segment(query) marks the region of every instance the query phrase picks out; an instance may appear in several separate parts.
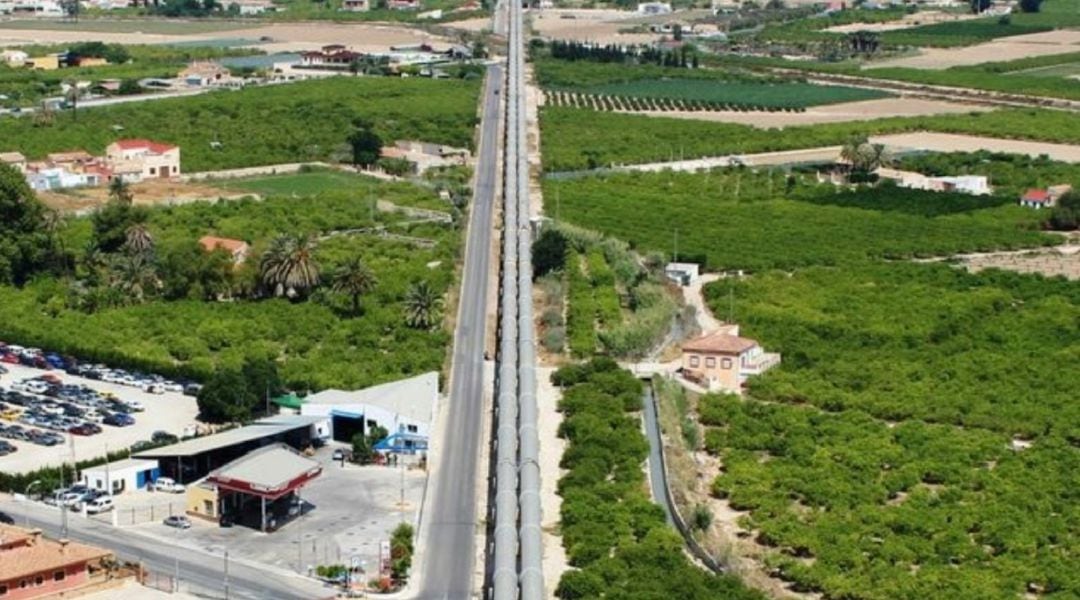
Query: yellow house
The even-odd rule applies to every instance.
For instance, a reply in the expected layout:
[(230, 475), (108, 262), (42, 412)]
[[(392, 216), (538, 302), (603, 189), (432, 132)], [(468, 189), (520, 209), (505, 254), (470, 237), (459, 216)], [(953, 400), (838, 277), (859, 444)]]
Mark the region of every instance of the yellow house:
[(219, 504), (217, 487), (212, 483), (204, 481), (194, 485), (188, 486), (186, 492), (187, 515), (201, 517), (208, 520), (217, 520), (220, 516)]
[(725, 324), (717, 331), (691, 341), (682, 346), (682, 362), (683, 374), (686, 378), (699, 384), (711, 391), (724, 391), (732, 393), (740, 393), (745, 382), (750, 376), (759, 374), (780, 363), (780, 354), (764, 352), (758, 341), (738, 336), (738, 324)]
[(29, 58), (26, 63), (29, 66), (33, 69), (40, 70), (56, 70), (60, 68), (59, 57), (55, 55), (47, 55), (45, 56)]

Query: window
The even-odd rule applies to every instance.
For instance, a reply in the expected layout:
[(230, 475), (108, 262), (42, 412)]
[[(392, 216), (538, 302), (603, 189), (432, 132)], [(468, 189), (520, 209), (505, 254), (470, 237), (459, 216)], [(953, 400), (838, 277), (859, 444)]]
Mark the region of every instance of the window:
[(706, 357), (705, 364), (707, 368), (715, 368), (716, 364), (716, 360), (715, 357)]
[(151, 175), (155, 175), (156, 173), (156, 168), (152, 167), (149, 170)]
[(372, 428), (377, 427), (378, 425), (377, 421), (373, 420), (367, 420), (367, 426), (369, 429)]
[(53, 580), (57, 582), (63, 581), (65, 579), (66, 575), (65, 571), (59, 570), (54, 572), (53, 576)]
[(28, 581), (25, 579), (21, 579), (19, 585), (20, 589), (25, 589), (28, 585)]
[(732, 360), (729, 358), (723, 358), (721, 362), (721, 368), (724, 369), (731, 369), (732, 365)]
[(37, 575), (35, 578), (35, 586), (40, 586), (44, 584), (44, 577), (41, 575)]
[(693, 368), (697, 368), (699, 365), (699, 357), (693, 354), (690, 358), (690, 366)]
[(7, 594), (8, 590), (8, 588), (7, 584), (0, 584), (0, 596), (8, 595)]
[(418, 431), (418, 427), (415, 425), (407, 425), (407, 431), (411, 433), (415, 433)]

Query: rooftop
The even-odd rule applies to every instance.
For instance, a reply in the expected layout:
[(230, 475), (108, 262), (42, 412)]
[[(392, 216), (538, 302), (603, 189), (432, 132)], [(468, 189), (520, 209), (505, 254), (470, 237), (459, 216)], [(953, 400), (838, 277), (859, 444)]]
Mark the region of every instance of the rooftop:
[(1026, 191), (1022, 200), (1034, 202), (1049, 202), (1051, 199), (1049, 192), (1046, 190), (1033, 188)]
[(726, 354), (740, 354), (758, 345), (755, 340), (732, 335), (725, 330), (721, 330), (693, 340), (683, 345), (683, 351), (708, 352)]
[(155, 153), (161, 154), (177, 148), (177, 146), (165, 143), (158, 142), (146, 139), (122, 139), (113, 143), (121, 150), (147, 149)]
[(312, 417), (289, 417), (280, 415), (267, 419), (262, 419), (249, 425), (208, 436), (195, 438), (171, 445), (147, 450), (136, 453), (134, 458), (190, 457), (210, 451), (260, 439), (312, 425)]
[(17, 544), (0, 551), (0, 575), (5, 581), (46, 571), (51, 571), (63, 566), (111, 556), (112, 552), (104, 549), (65, 540), (58, 541), (45, 538), (41, 535), (40, 530), (32, 530), (11, 525), (0, 524), (0, 543), (6, 544), (13, 542)]
[(275, 492), (284, 490), (297, 479), (303, 477), (311, 478), (321, 473), (321, 467), (318, 462), (302, 455), (284, 444), (274, 444), (251, 452), (211, 473), (208, 478), (212, 482), (227, 486), (232, 482), (248, 484), (252, 488), (259, 491)]
[(309, 395), (305, 399), (305, 404), (366, 404), (380, 407), (397, 413), (413, 420), (423, 422), (430, 422), (432, 418), (431, 414), (438, 391), (438, 373), (433, 371), (409, 378), (354, 391), (331, 389)]
[(248, 244), (244, 241), (228, 238), (224, 238), (207, 235), (199, 239), (199, 242), (207, 252), (211, 252), (216, 249), (221, 248), (233, 253), (247, 248)]
[(26, 157), (19, 152), (0, 152), (0, 162), (11, 163), (26, 162)]
[(145, 470), (154, 469), (159, 467), (158, 461), (154, 459), (129, 458), (113, 462), (83, 469), (83, 473), (90, 472), (105, 471), (106, 467), (113, 472), (118, 472), (130, 469), (136, 469)]

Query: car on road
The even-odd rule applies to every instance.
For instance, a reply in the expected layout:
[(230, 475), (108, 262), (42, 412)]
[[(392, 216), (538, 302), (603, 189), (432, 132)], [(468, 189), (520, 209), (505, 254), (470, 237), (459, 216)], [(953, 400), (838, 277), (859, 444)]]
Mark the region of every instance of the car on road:
[(167, 526), (182, 529), (187, 529), (191, 527), (191, 522), (188, 517), (181, 515), (172, 515), (163, 519), (163, 524)]
[(186, 489), (184, 485), (173, 480), (173, 479), (166, 477), (161, 477), (156, 480), (153, 485), (153, 490), (158, 491), (172, 493), (183, 493)]
[(87, 513), (94, 514), (110, 511), (114, 508), (111, 496), (102, 496), (86, 503), (85, 509)]
[(336, 461), (340, 461), (345, 460), (348, 456), (346, 451), (342, 448), (338, 448), (333, 451), (332, 459)]

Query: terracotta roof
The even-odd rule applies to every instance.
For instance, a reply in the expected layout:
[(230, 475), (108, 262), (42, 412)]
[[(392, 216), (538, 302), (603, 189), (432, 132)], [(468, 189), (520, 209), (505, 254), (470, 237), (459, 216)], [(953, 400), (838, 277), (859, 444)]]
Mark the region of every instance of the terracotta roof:
[(174, 145), (143, 139), (121, 139), (113, 143), (121, 150), (126, 150), (146, 148), (155, 153), (161, 154), (176, 148)]
[(38, 573), (51, 571), (67, 565), (76, 564), (92, 560), (111, 556), (112, 552), (104, 549), (69, 541), (63, 542), (47, 539), (21, 527), (0, 524), (0, 538), (30, 538), (27, 542), (0, 552), (0, 573), (6, 581)]
[(1051, 201), (1050, 195), (1046, 190), (1038, 189), (1029, 189), (1022, 198), (1022, 200), (1030, 202), (1038, 202), (1042, 203)]
[(222, 238), (208, 235), (200, 238), (199, 242), (207, 252), (211, 252), (218, 248), (224, 249), (231, 253), (237, 252), (247, 248), (248, 246), (246, 242), (228, 238)]
[(755, 340), (732, 335), (722, 330), (693, 340), (683, 345), (683, 350), (688, 351), (712, 353), (731, 354), (735, 355), (740, 354), (758, 345)]

